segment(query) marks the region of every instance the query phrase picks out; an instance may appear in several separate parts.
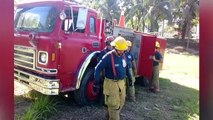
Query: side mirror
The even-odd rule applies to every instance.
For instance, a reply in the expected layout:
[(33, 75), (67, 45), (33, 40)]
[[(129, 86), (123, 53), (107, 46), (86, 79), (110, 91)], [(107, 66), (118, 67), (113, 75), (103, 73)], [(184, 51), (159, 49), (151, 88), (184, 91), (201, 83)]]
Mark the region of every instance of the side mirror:
[(67, 31), (69, 30), (73, 22), (73, 20), (71, 19), (65, 19), (64, 22), (64, 30)]
[(79, 8), (79, 11), (77, 20), (77, 24), (76, 25), (77, 29), (81, 29), (79, 30), (85, 29), (86, 25), (87, 16), (88, 10), (87, 8)]
[(60, 15), (60, 19), (63, 20), (65, 20), (66, 16), (67, 18), (65, 11), (63, 11), (65, 10), (61, 11)]

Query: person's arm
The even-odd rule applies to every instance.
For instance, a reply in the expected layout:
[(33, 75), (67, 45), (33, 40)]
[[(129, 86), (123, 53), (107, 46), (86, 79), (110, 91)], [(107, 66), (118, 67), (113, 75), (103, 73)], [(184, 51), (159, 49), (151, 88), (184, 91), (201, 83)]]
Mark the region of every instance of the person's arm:
[(95, 68), (94, 77), (95, 82), (94, 80), (94, 82), (97, 86), (99, 84), (100, 78), (100, 73), (109, 63), (108, 62), (110, 61), (106, 59), (109, 59), (109, 55), (104, 55), (103, 57), (96, 66)]
[(153, 59), (156, 63), (157, 62), (162, 63), (163, 61), (162, 55), (158, 52), (157, 54), (156, 52), (157, 56), (156, 54), (157, 58), (154, 56)]
[(108, 58), (109, 58), (107, 55), (106, 53), (96, 66), (95, 68), (94, 77), (93, 92), (91, 92), (95, 95), (97, 95), (99, 93), (100, 85), (100, 73), (109, 63), (107, 62), (109, 62)]
[(99, 62), (105, 54), (105, 50), (103, 49), (100, 53), (98, 59)]
[(154, 56), (153, 59), (156, 63), (157, 62), (162, 63), (163, 61), (161, 57), (158, 61)]
[(126, 73), (127, 79), (131, 80), (131, 75), (130, 71), (128, 67), (126, 67)]

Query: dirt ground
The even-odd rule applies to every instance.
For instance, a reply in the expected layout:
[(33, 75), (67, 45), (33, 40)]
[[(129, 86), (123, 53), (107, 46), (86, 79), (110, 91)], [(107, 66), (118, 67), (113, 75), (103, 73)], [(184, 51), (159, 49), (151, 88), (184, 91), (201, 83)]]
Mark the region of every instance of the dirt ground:
[[(193, 113), (189, 113), (183, 115), (183, 113), (177, 114), (178, 106), (170, 102), (174, 99), (169, 96), (172, 94), (179, 94), (175, 92), (184, 90), (191, 92), (185, 93), (186, 95), (192, 92), (197, 94), (199, 91), (199, 47), (198, 43), (194, 41), (189, 45), (189, 49), (185, 49), (186, 42), (174, 40), (170, 39), (172, 40), (168, 40), (167, 48), (166, 52), (164, 56), (164, 64), (163, 69), (160, 74), (161, 79), (160, 83), (161, 87), (161, 92), (157, 94), (151, 93), (145, 88), (139, 85), (136, 85), (136, 92), (137, 102), (135, 103), (127, 101), (121, 113), (121, 120), (160, 120), (183, 119), (188, 119), (188, 114), (193, 117), (190, 119), (199, 119), (198, 116)], [(57, 113), (48, 119), (51, 120), (106, 120), (105, 115), (107, 111), (106, 107), (99, 104), (92, 105), (90, 106), (80, 107), (74, 103), (72, 99), (58, 97), (59, 102), (57, 106)], [(26, 98), (15, 96), (15, 114), (17, 120), (17, 116), (23, 114), (27, 107), (31, 106), (31, 101)], [(27, 89), (15, 82), (15, 94), (24, 93)], [(195, 61), (182, 62), (185, 64), (179, 63), (182, 56), (189, 56), (189, 61), (191, 57), (196, 57)], [(184, 67), (181, 68), (187, 67), (187, 69), (182, 70), (173, 69), (175, 63), (179, 65)], [(197, 68), (192, 71), (191, 66)]]

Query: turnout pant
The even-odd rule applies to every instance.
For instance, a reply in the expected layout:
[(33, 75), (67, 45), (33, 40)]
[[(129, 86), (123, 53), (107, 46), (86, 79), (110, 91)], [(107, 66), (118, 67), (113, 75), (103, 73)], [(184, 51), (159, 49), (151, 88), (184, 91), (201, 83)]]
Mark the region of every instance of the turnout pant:
[(125, 85), (125, 81), (123, 80), (114, 81), (111, 79), (105, 78), (104, 82), (103, 91), (103, 92), (105, 96), (105, 104), (108, 106), (109, 120), (120, 120), (120, 112), (123, 107), (125, 102), (126, 92)]

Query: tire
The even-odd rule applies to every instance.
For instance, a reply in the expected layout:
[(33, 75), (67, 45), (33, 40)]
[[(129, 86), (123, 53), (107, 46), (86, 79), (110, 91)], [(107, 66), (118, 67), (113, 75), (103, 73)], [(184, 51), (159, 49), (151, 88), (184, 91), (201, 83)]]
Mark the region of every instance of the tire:
[(76, 103), (82, 106), (89, 105), (93, 103), (97, 100), (98, 96), (99, 95), (96, 95), (92, 94), (92, 92), (94, 81), (94, 69), (90, 68), (88, 69), (87, 69), (82, 79), (80, 87), (78, 90), (74, 91), (74, 96)]

